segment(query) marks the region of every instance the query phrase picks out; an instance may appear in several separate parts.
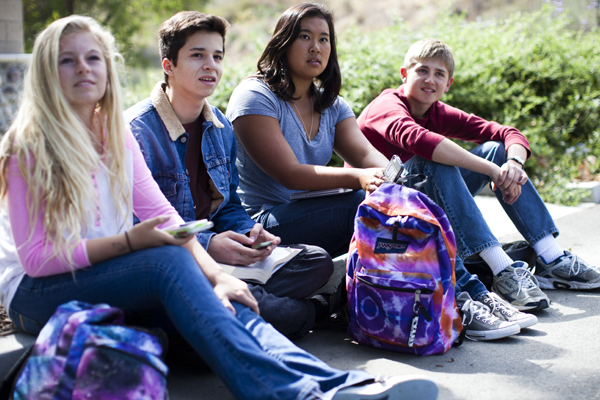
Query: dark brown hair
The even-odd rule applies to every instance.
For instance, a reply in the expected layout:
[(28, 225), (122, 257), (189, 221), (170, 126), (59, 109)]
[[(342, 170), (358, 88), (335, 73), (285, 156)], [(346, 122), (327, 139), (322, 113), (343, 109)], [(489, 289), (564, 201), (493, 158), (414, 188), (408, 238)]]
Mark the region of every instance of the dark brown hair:
[[(177, 66), (178, 52), (185, 44), (189, 36), (199, 31), (215, 32), (220, 34), (223, 38), (223, 48), (226, 34), (229, 24), (224, 18), (215, 15), (194, 11), (183, 11), (176, 14), (166, 21), (162, 23), (158, 33), (159, 41), (159, 48), (161, 59), (167, 58), (172, 62), (174, 66)], [(168, 82), (168, 77), (165, 73), (165, 82)]]
[(255, 76), (265, 81), (276, 95), (285, 101), (295, 100), (294, 96), (295, 86), (288, 70), (285, 55), (299, 33), (301, 20), (306, 17), (322, 17), (327, 23), (329, 28), (331, 52), (325, 70), (316, 78), (320, 81), (318, 88), (313, 81), (309, 91), (317, 100), (314, 105), (315, 111), (321, 112), (332, 105), (339, 94), (341, 87), (341, 75), (337, 57), (335, 32), (332, 12), (322, 4), (302, 3), (289, 8), (280, 16), (273, 34), (257, 64), (258, 71)]

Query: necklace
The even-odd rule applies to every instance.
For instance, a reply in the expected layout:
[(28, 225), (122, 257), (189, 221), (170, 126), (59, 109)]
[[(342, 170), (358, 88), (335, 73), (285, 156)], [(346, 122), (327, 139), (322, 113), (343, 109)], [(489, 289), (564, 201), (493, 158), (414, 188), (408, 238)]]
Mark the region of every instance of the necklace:
[(311, 107), (311, 120), (310, 131), (306, 131), (306, 126), (301, 115), (301, 114), (294, 101), (292, 101), (293, 106), (294, 106), (301, 121), (303, 128), (305, 131), (308, 142), (312, 142), (310, 136), (312, 133), (314, 118), (314, 114), (312, 97), (310, 97)]

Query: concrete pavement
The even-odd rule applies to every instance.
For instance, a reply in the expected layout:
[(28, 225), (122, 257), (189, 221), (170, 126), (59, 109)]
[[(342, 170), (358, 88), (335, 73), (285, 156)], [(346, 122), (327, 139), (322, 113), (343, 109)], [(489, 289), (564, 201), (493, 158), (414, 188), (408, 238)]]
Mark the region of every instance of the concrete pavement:
[[(469, 341), (441, 356), (418, 357), (374, 349), (353, 343), (345, 332), (315, 331), (295, 343), (333, 366), (342, 369), (361, 369), (373, 374), (391, 375), (396, 374), (424, 374), (437, 381), (440, 391), (439, 400), (492, 400), (517, 399), (540, 400), (591, 399), (600, 398), (597, 378), (600, 374), (600, 341), (595, 337), (600, 330), (600, 290), (582, 291), (551, 290), (547, 292), (552, 301), (550, 308), (537, 313), (539, 323), (515, 336), (491, 342), (477, 342)], [(559, 243), (595, 265), (600, 265), (600, 205), (588, 203), (578, 207), (548, 206), (560, 230)], [(234, 399), (221, 382), (213, 373), (173, 367), (169, 385), (172, 399)], [(493, 231), (502, 242), (522, 239), (495, 199), (491, 197), (479, 196), (477, 202)]]
[[(538, 313), (539, 323), (515, 336), (491, 342), (477, 342), (467, 341), (460, 347), (451, 349), (447, 354), (439, 356), (419, 357), (378, 350), (353, 343), (344, 332), (316, 331), (295, 343), (333, 366), (342, 369), (361, 369), (373, 374), (387, 375), (415, 373), (428, 375), (439, 384), (441, 399), (491, 400), (500, 399), (556, 400), (600, 398), (597, 377), (600, 373), (600, 342), (595, 338), (600, 329), (600, 290), (580, 291), (553, 290), (547, 292), (552, 301), (551, 307)], [(579, 207), (548, 207), (561, 232), (559, 243), (595, 265), (600, 265), (600, 252), (597, 247), (600, 242), (600, 205), (586, 204)], [(214, 373), (173, 365), (169, 379), (171, 398), (175, 400), (200, 399), (234, 399)], [(521, 238), (494, 198), (479, 196), (477, 201), (493, 231), (503, 243)], [(0, 338), (0, 370), (4, 367), (9, 344), (6, 338)]]

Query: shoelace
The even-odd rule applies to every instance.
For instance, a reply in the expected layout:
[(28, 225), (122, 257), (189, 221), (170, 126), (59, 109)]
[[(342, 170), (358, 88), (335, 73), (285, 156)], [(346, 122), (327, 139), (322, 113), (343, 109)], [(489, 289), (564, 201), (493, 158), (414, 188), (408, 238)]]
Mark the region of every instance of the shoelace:
[[(572, 259), (570, 267), (570, 273), (571, 273), (575, 276), (577, 276), (579, 273), (581, 269), (581, 263), (580, 263), (577, 255), (573, 254), (572, 255)], [(577, 264), (577, 268), (575, 272), (574, 265)]]
[(518, 289), (517, 296), (521, 291), (523, 289), (533, 289), (539, 287), (539, 283), (536, 277), (527, 268), (523, 267), (514, 268), (514, 275), (518, 284)]
[(490, 292), (485, 298), (490, 300), (488, 302), (482, 301), (484, 304), (490, 308), (490, 312), (493, 313), (497, 310), (502, 313), (507, 315), (511, 317), (519, 310), (505, 303), (494, 293)]
[[(463, 312), (462, 322), (464, 327), (468, 325), (473, 321), (473, 318), (479, 317), (483, 323), (491, 325), (500, 319), (494, 315), (490, 313), (490, 311), (486, 306), (478, 304), (472, 300), (467, 300), (461, 308)], [(466, 318), (468, 313), (470, 316), (469, 322), (465, 323)]]
[[(571, 260), (569, 267), (569, 274), (576, 276), (581, 272), (585, 272), (588, 270), (594, 270), (600, 272), (598, 268), (594, 266), (585, 265), (585, 263), (579, 260), (578, 255), (570, 253), (566, 253), (566, 256), (562, 256), (566, 258), (570, 256)], [(566, 261), (562, 261), (559, 265), (563, 263)], [(576, 264), (576, 268), (574, 268), (575, 266)]]

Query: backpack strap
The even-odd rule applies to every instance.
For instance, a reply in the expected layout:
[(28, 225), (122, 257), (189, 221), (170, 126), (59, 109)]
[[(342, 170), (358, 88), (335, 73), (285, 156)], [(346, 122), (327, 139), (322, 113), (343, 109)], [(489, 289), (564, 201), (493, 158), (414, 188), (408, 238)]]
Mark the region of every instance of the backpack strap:
[(70, 342), (70, 345), (63, 369), (53, 394), (52, 400), (71, 399), (75, 383), (75, 379), (79, 362), (84, 350), (85, 341), (90, 331), (91, 326), (85, 323), (81, 323), (78, 327)]
[(408, 181), (412, 179), (416, 179), (417, 178), (421, 180), (420, 182), (415, 183), (415, 184), (411, 186), (416, 189), (420, 189), (422, 187), (426, 184), (428, 180), (427, 176), (421, 173), (419, 174), (412, 174), (399, 177), (399, 178), (394, 182), (402, 185)]
[(463, 344), (464, 339), (466, 336), (466, 327), (463, 327), (462, 331), (461, 329), (461, 332), (456, 340), (453, 344), (452, 346), (454, 347), (458, 347)]
[(397, 242), (397, 238), (399, 226), (399, 222), (397, 221), (395, 221), (393, 225), (392, 240), (393, 242)]
[(57, 347), (57, 354), (59, 351), (66, 356), (64, 367), (56, 386), (53, 396), (53, 400), (71, 399), (77, 371), (81, 357), (85, 349), (85, 343), (87, 338), (93, 331), (95, 324), (122, 324), (124, 317), (123, 310), (103, 304), (99, 304), (94, 306), (84, 303), (84, 307), (90, 307), (71, 314), (68, 319), (64, 329), (61, 331), (59, 343), (63, 344)]
[(106, 348), (126, 354), (130, 357), (144, 364), (151, 366), (159, 372), (166, 378), (168, 373), (168, 368), (162, 360), (157, 356), (146, 351), (142, 350), (135, 346), (124, 342), (120, 342), (110, 339), (103, 338), (95, 340), (94, 346)]

